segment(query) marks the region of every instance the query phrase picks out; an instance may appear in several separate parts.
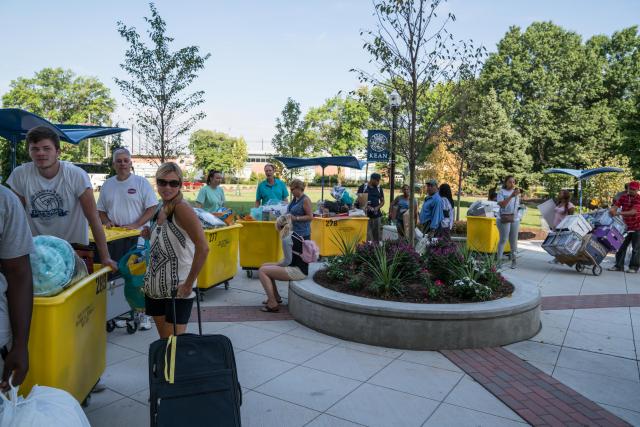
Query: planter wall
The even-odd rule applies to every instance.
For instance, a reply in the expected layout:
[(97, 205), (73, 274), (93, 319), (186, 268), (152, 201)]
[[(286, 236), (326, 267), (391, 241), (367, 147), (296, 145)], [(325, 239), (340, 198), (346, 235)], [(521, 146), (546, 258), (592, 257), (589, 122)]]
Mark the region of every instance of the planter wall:
[(378, 346), (418, 350), (475, 348), (501, 346), (528, 339), (535, 335), (540, 329), (540, 292), (535, 283), (523, 280), (511, 281), (514, 288), (512, 296), (488, 302), (457, 304), (428, 304), (406, 303), (365, 298), (336, 292), (320, 286), (312, 279), (313, 275), (323, 264), (310, 265), (309, 279), (290, 283), (288, 304), (290, 312), (297, 321), (320, 332), (343, 339)]

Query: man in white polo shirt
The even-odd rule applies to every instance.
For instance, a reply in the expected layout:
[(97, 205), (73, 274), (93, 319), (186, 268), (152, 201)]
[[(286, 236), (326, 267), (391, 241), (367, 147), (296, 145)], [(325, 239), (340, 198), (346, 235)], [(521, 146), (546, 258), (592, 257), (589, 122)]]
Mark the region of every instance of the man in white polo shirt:
[[(113, 166), (117, 174), (106, 180), (101, 188), (97, 206), (101, 221), (107, 227), (117, 226), (132, 229), (140, 229), (145, 226), (152, 217), (157, 209), (158, 201), (154, 190), (145, 178), (132, 174), (131, 154), (126, 148), (119, 148), (113, 152)], [(140, 329), (145, 330), (151, 329), (151, 323), (148, 316), (142, 315)], [(126, 327), (126, 321), (118, 321), (115, 326)]]

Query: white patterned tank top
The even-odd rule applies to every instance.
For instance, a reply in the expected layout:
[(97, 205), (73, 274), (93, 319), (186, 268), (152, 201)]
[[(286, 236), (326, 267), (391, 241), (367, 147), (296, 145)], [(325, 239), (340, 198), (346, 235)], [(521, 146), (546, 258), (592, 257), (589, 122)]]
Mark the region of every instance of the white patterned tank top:
[[(162, 225), (153, 222), (151, 230), (149, 264), (144, 279), (144, 293), (151, 298), (158, 299), (171, 298), (172, 291), (187, 278), (192, 265), (195, 251), (195, 245), (184, 229), (175, 222), (171, 214)], [(189, 298), (195, 296), (193, 291)], [(194, 287), (198, 284), (194, 283)]]

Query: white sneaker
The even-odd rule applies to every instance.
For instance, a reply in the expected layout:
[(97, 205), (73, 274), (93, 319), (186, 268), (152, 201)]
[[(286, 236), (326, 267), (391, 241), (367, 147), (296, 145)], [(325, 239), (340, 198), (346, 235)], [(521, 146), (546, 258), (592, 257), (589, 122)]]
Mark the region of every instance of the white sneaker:
[(140, 330), (149, 330), (152, 328), (150, 316), (144, 315), (145, 314), (141, 315), (141, 319), (139, 327)]
[(118, 328), (125, 328), (127, 326), (126, 321), (127, 320), (118, 320), (115, 322), (115, 326)]

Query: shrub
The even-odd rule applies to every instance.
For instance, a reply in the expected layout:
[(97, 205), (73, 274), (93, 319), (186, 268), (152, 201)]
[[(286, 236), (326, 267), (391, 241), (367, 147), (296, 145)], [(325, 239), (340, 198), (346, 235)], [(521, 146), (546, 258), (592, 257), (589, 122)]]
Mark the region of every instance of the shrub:
[(366, 266), (371, 277), (371, 281), (368, 285), (369, 290), (378, 296), (387, 297), (393, 294), (398, 295), (402, 294), (402, 288), (403, 275), (400, 266), (399, 258), (397, 254), (390, 258), (388, 258), (385, 247), (381, 245), (374, 248), (373, 257), (361, 258), (362, 264)]
[(465, 278), (455, 280), (453, 284), (453, 289), (455, 294), (458, 298), (476, 301), (484, 301), (490, 299), (492, 295), (492, 291), (489, 287), (478, 282), (468, 277), (463, 277)]

